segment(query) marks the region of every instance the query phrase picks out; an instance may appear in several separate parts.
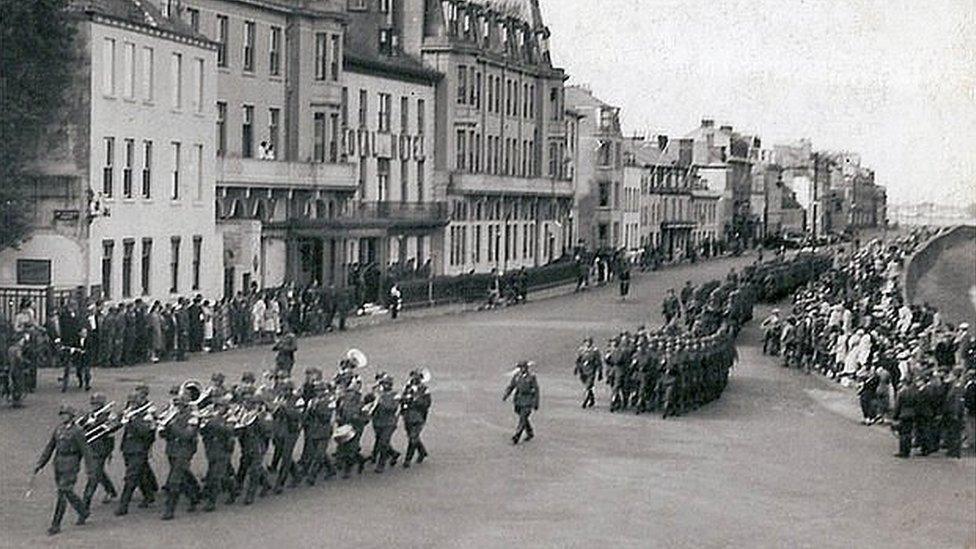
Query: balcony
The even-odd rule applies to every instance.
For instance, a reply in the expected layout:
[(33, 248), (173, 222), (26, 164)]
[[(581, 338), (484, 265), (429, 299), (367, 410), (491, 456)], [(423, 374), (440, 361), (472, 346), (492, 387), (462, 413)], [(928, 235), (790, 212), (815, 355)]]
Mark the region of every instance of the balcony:
[(558, 197), (572, 197), (574, 193), (573, 183), (569, 181), (542, 177), (529, 178), (476, 173), (452, 172), (450, 176), (449, 192), (457, 194), (528, 195)]
[(246, 158), (217, 158), (215, 168), (217, 184), (227, 186), (263, 187), (272, 188), (289, 188), (302, 187), (325, 190), (355, 191), (357, 187), (353, 163), (318, 163), (262, 160)]
[(295, 218), (268, 224), (267, 228), (273, 230), (285, 230), (307, 236), (335, 233), (368, 235), (393, 234), (405, 231), (419, 231), (432, 230), (446, 225), (449, 220), (447, 202), (364, 202), (350, 205), (346, 212), (331, 218)]

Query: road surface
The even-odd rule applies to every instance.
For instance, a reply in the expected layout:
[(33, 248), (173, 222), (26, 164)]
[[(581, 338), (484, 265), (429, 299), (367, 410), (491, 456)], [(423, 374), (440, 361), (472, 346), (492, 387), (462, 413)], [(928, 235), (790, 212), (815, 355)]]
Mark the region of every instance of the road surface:
[[(97, 502), (89, 524), (76, 528), (69, 510), (63, 533), (52, 539), (44, 535), (54, 500), (51, 468), (42, 472), (32, 499), (24, 500), (28, 472), (55, 421), (60, 394), (53, 392), (54, 372), (44, 372), (41, 393), (29, 396), (25, 410), (0, 409), (0, 546), (41, 547), (53, 544), (75, 547), (467, 547), (959, 547), (976, 539), (976, 462), (935, 457), (899, 460), (892, 457), (896, 441), (887, 429), (859, 425), (853, 394), (819, 378), (782, 369), (758, 354), (756, 326), (742, 331), (739, 364), (722, 399), (684, 417), (669, 419), (607, 412), (608, 390), (601, 386), (596, 409), (580, 410), (581, 390), (571, 371), (579, 339), (593, 335), (601, 346), (612, 333), (647, 322), (660, 323), (660, 304), (667, 287), (719, 277), (747, 260), (740, 258), (671, 269), (635, 279), (630, 301), (620, 304), (611, 288), (544, 300), (504, 310), (415, 319), (301, 341), (296, 372), (308, 364), (332, 370), (340, 354), (353, 345), (365, 351), (371, 362), (395, 374), (398, 387), (409, 369), (426, 364), (433, 372), (434, 405), (424, 439), (432, 457), (421, 466), (304, 487), (260, 500), (250, 507), (219, 507), (215, 513), (187, 514), (182, 504), (173, 522), (160, 522), (159, 510), (134, 509), (121, 519)], [(167, 387), (190, 377), (205, 381), (217, 369), (236, 381), (245, 369), (258, 370), (273, 363), (270, 351), (264, 347), (212, 355), (187, 362), (97, 372), (96, 387), (118, 401), (137, 381), (150, 383), (155, 401), (164, 401)], [(508, 372), (520, 358), (538, 362), (542, 410), (533, 416), (537, 438), (516, 447), (509, 442), (516, 420), (509, 403), (500, 402)], [(162, 480), (166, 470), (159, 443), (154, 466)], [(121, 460), (118, 455), (109, 468), (113, 479), (121, 480)], [(65, 400), (81, 406), (87, 396), (72, 391)], [(397, 447), (404, 447), (402, 428), (394, 437)], [(194, 469), (203, 471), (201, 446)]]

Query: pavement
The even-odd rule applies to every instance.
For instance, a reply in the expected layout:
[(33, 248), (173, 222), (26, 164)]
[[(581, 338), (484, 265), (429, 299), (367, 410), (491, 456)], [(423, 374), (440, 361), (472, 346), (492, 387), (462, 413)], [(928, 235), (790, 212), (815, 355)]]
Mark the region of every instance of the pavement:
[[(740, 361), (721, 400), (679, 418), (609, 413), (607, 388), (601, 385), (596, 408), (580, 410), (581, 388), (572, 373), (576, 347), (583, 336), (593, 336), (600, 344), (622, 329), (660, 323), (660, 303), (668, 288), (725, 276), (731, 266), (740, 268), (751, 258), (730, 258), (654, 272), (634, 279), (631, 298), (621, 303), (613, 287), (531, 301), (527, 304), (499, 310), (413, 317), (300, 341), (296, 371), (313, 364), (331, 369), (349, 347), (361, 348), (375, 366), (391, 372), (400, 384), (408, 370), (423, 364), (432, 369), (434, 405), (424, 436), (431, 458), (419, 466), (304, 487), (260, 500), (250, 507), (218, 507), (217, 512), (188, 514), (182, 504), (173, 522), (160, 522), (159, 510), (132, 509), (127, 517), (113, 517), (111, 507), (96, 503), (88, 525), (77, 527), (69, 510), (62, 534), (50, 539), (44, 534), (54, 502), (53, 475), (50, 466), (39, 475), (33, 497), (25, 499), (29, 472), (56, 421), (56, 409), (63, 396), (54, 389), (55, 372), (43, 371), (39, 390), (22, 410), (0, 409), (0, 546), (5, 547), (304, 547), (688, 547), (962, 547), (976, 542), (976, 460), (938, 457), (894, 459), (896, 440), (886, 428), (859, 425), (854, 393), (820, 378), (783, 369), (758, 352), (759, 333), (754, 322), (740, 334)], [(274, 362), (269, 348), (258, 347), (193, 358), (190, 362), (97, 371), (95, 387), (117, 401), (139, 381), (150, 384), (155, 401), (164, 401), (167, 388), (188, 378), (205, 380), (218, 369), (235, 381), (244, 370), (260, 371)], [(514, 447), (509, 440), (516, 418), (509, 403), (500, 402), (508, 373), (519, 359), (535, 359), (541, 388), (541, 410), (532, 416), (537, 438)], [(159, 443), (153, 465), (162, 481), (167, 470)], [(118, 455), (108, 468), (112, 478), (121, 481), (122, 462)], [(74, 390), (63, 399), (82, 406), (88, 395)], [(200, 475), (204, 470), (202, 447), (193, 466)], [(401, 428), (393, 439), (396, 447), (406, 446)]]

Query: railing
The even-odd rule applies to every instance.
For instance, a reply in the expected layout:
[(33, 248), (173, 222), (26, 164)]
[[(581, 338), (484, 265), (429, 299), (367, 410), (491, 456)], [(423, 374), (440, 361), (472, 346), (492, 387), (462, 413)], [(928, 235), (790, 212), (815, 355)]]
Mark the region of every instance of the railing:
[(376, 201), (374, 202), (364, 202), (354, 206), (347, 217), (358, 219), (386, 219), (410, 221), (428, 221), (447, 220), (448, 216), (447, 202), (410, 202)]
[(12, 322), (19, 309), (22, 300), (28, 299), (37, 316), (36, 320), (42, 324), (46, 323), (48, 310), (59, 306), (65, 301), (71, 299), (80, 299), (80, 292), (73, 290), (58, 290), (51, 287), (42, 287), (38, 286), (30, 287), (0, 287), (0, 316)]

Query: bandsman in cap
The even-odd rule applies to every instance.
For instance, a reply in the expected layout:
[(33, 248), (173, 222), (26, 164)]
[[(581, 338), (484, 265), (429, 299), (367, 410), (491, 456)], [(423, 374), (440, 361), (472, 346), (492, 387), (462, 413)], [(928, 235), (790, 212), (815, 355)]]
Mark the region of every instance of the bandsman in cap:
[[(83, 498), (86, 508), (90, 508), (91, 501), (98, 486), (102, 486), (105, 492), (103, 503), (107, 504), (118, 495), (115, 487), (105, 471), (105, 464), (110, 458), (114, 449), (114, 437), (110, 435), (104, 435), (90, 442), (89, 447), (92, 459), (91, 466), (83, 493)], [(96, 392), (92, 394), (90, 398), (91, 412), (95, 412), (106, 406), (106, 399), (104, 395)], [(108, 417), (104, 421), (115, 422), (115, 418)]]
[[(135, 489), (138, 487), (144, 498), (139, 507), (147, 507), (154, 502), (158, 486), (155, 475), (149, 465), (149, 457), (155, 437), (155, 430), (152, 419), (148, 413), (124, 418), (123, 433), (120, 448), (126, 468), (121, 496), (115, 514), (120, 516), (128, 513), (128, 507)], [(126, 408), (135, 408), (143, 405), (147, 402), (146, 395), (148, 388), (143, 392), (135, 392), (127, 397)]]

